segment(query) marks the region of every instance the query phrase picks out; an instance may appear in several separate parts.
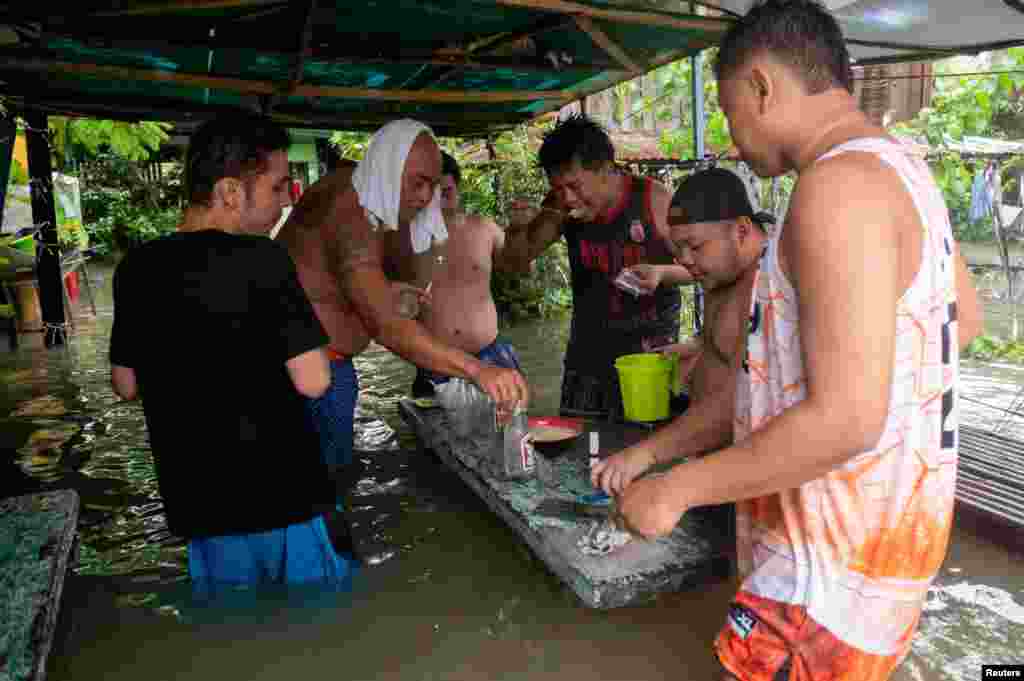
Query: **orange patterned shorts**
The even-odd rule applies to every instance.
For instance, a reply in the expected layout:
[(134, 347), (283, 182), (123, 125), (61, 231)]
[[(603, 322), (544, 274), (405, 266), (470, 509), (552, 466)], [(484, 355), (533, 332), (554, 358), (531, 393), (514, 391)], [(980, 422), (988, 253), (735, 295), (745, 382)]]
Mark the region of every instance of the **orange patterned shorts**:
[(731, 604), (726, 624), (720, 632), (715, 643), (717, 657), (727, 671), (741, 681), (885, 681), (906, 654), (878, 655), (861, 651), (839, 640), (809, 616), (804, 607), (759, 597), (741, 590)]

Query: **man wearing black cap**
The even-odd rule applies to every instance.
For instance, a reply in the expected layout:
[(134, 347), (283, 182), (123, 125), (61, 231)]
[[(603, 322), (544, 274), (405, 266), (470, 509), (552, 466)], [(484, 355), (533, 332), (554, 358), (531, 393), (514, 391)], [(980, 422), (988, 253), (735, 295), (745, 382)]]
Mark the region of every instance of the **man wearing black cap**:
[(680, 186), (672, 200), (668, 219), (671, 238), (678, 251), (678, 260), (705, 289), (705, 321), (700, 337), (685, 345), (666, 348), (681, 355), (684, 363), (692, 365), (688, 410), (649, 438), (604, 460), (593, 469), (593, 482), (608, 492), (618, 494), (634, 479), (656, 464), (713, 451), (731, 443), (737, 371), (743, 358), (744, 322), (748, 315), (752, 288), (765, 242), (767, 225), (773, 222), (772, 215), (754, 211), (743, 181), (734, 173), (720, 167), (693, 174)]

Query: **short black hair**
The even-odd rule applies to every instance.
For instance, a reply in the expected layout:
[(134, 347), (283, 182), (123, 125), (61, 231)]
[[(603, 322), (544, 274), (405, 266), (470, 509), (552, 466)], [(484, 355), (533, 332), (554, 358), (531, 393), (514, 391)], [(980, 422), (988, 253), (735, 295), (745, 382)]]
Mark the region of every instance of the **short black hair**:
[(209, 204), (214, 187), (219, 180), (226, 177), (244, 178), (261, 172), (265, 169), (268, 156), (276, 151), (287, 150), (290, 145), (290, 138), (286, 129), (264, 116), (242, 113), (221, 115), (202, 124), (191, 137), (186, 156), (185, 175), (186, 196), (191, 204)]
[(803, 81), (809, 94), (817, 94), (833, 87), (841, 87), (852, 93), (853, 89), (852, 72), (849, 55), (841, 29), (835, 17), (817, 0), (758, 0), (746, 15), (735, 22), (721, 40), (714, 67), (716, 76), (720, 80), (730, 75), (753, 55), (759, 52), (767, 52), (792, 68)]
[(450, 175), (454, 178), (455, 185), (459, 185), (461, 181), (461, 171), (457, 161), (453, 156), (446, 152), (442, 151), (442, 175)]
[(573, 114), (555, 124), (553, 129), (546, 133), (539, 152), (539, 164), (549, 177), (574, 161), (578, 161), (583, 168), (593, 169), (606, 163), (614, 163), (615, 154), (614, 147), (607, 132), (600, 124), (583, 114)]

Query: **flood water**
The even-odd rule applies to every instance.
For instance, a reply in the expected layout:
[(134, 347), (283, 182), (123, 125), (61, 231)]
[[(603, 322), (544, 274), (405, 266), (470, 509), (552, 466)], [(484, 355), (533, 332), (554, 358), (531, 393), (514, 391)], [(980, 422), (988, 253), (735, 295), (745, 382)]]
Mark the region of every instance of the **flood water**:
[[(735, 585), (728, 580), (635, 607), (598, 612), (579, 605), (458, 478), (420, 448), (394, 409), (412, 382), (413, 369), (385, 350), (376, 347), (357, 360), (362, 385), (357, 440), (365, 470), (352, 495), (359, 549), (368, 562), (352, 595), (238, 593), (232, 606), (210, 611), (190, 602), (184, 544), (166, 531), (140, 405), (120, 403), (110, 390), (106, 357), (112, 313), (108, 269), (97, 269), (99, 317), (79, 313), (79, 327), (67, 350), (43, 350), (37, 339), (22, 335), (24, 348), (0, 354), (0, 495), (70, 487), (82, 495), (81, 558), (66, 582), (58, 636), (49, 660), (49, 681), (212, 679), (223, 681), (269, 679), (365, 679), (454, 680), (579, 678), (622, 681), (665, 679), (711, 681), (719, 676), (710, 649)], [(1020, 662), (1024, 649), (1024, 559), (964, 528), (956, 528), (944, 567), (930, 595), (912, 653), (895, 677), (900, 680), (978, 680), (981, 664)], [(521, 325), (504, 333), (516, 344), (535, 395), (534, 412), (556, 411), (567, 321), (557, 320)], [(988, 381), (994, 393), (1013, 397), (1020, 372), (965, 365), (965, 383)], [(181, 404), (181, 426), (189, 427), (189, 404)]]

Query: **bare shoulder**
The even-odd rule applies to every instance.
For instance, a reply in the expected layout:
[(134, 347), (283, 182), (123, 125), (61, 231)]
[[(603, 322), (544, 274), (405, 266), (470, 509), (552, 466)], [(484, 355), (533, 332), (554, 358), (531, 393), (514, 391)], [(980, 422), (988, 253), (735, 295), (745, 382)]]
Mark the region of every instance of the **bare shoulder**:
[(495, 222), (492, 218), (480, 214), (466, 213), (465, 216), (465, 220), (467, 225), (477, 229), (491, 232), (496, 230), (500, 231), (500, 227)]
[(800, 175), (794, 188), (782, 236), (783, 250), (796, 239), (821, 246), (841, 246), (845, 239), (862, 237), (881, 238), (884, 242), (896, 238), (903, 219), (913, 207), (912, 201), (896, 171), (872, 153), (847, 152), (814, 164)]
[(466, 214), (466, 220), (465, 224), (467, 233), (473, 235), (474, 239), (487, 239), (498, 245), (499, 249), (504, 242), (505, 232), (494, 220), (489, 217), (477, 214)]
[[(905, 236), (920, 226), (913, 200), (896, 171), (873, 153), (846, 152), (819, 162), (802, 172), (794, 189), (780, 241), (780, 265), (796, 286), (804, 275), (826, 277), (838, 267), (852, 267), (861, 273), (893, 260), (903, 247)], [(823, 289), (811, 287), (814, 292), (823, 293)]]
[(320, 218), (323, 227), (327, 230), (324, 235), (328, 240), (339, 267), (343, 272), (365, 264), (379, 264), (381, 257), (380, 231), (371, 224), (359, 202), (357, 194), (351, 183), (352, 168), (345, 167), (340, 169), (327, 178), (330, 182), (324, 186)]
[[(793, 207), (798, 210), (808, 210), (816, 206), (832, 214), (845, 212), (850, 206), (856, 208), (890, 203), (895, 197), (905, 195), (903, 184), (896, 172), (875, 154), (866, 152), (846, 152), (816, 163), (800, 174), (793, 191)], [(830, 203), (841, 199), (843, 203)]]

